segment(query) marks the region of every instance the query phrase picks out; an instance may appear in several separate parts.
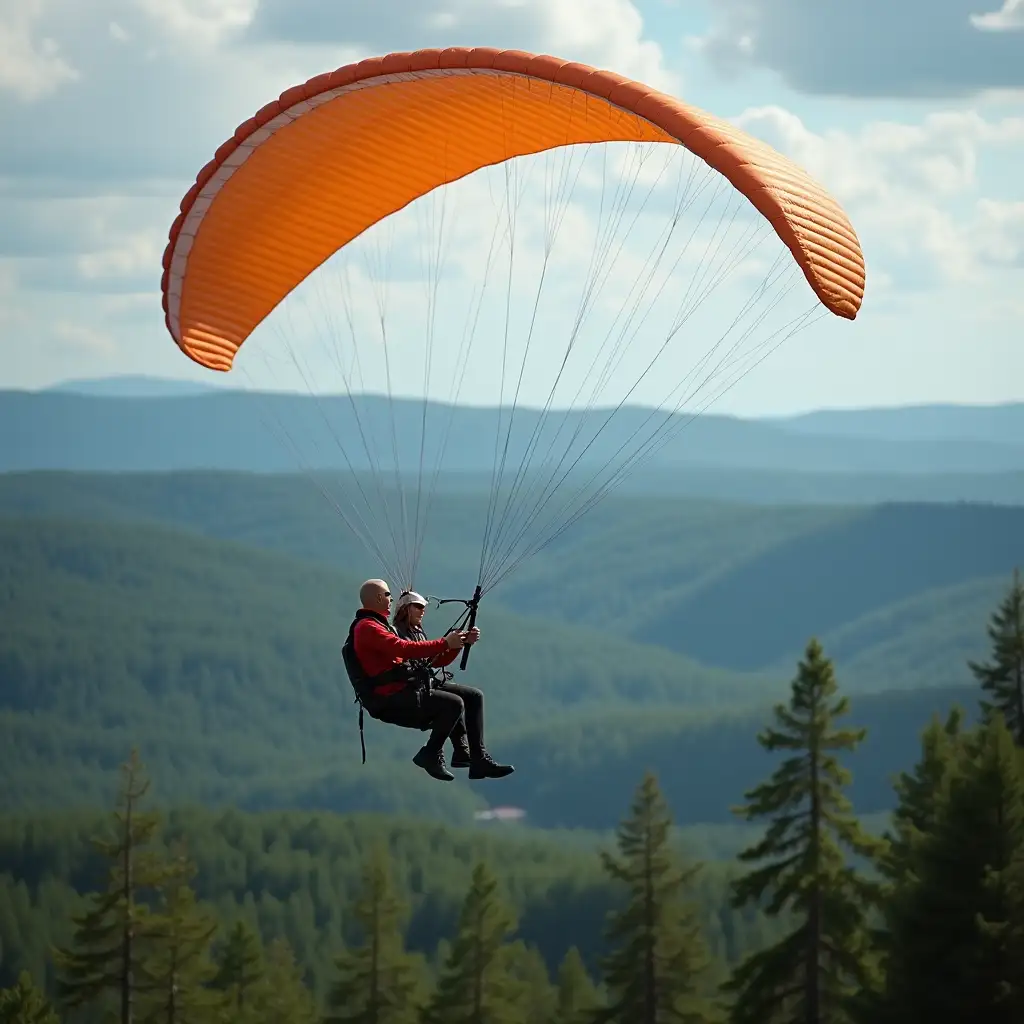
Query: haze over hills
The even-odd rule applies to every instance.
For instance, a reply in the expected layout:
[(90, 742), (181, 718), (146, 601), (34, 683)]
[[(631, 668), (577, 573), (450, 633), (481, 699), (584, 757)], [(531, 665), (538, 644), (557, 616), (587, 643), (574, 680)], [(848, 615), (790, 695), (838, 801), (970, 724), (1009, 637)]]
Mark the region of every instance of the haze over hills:
[(773, 418), (763, 421), (777, 424), (789, 431), (822, 435), (911, 440), (936, 440), (956, 438), (975, 438), (997, 442), (1002, 440), (1016, 445), (1024, 435), (1024, 403), (1008, 403), (998, 405), (978, 406), (947, 404), (934, 404), (904, 407), (816, 411), (794, 416)]
[[(1024, 402), (977, 406), (965, 404), (934, 403), (909, 406), (819, 410), (786, 416), (754, 417), (738, 417), (744, 422), (765, 423), (791, 431), (811, 434), (914, 439), (944, 439), (954, 437), (973, 437), (995, 441), (1018, 441), (1024, 433)], [(235, 389), (217, 375), (208, 375), (204, 381), (163, 378), (140, 375), (125, 375), (116, 377), (65, 380), (36, 391), (115, 397), (169, 397)]]
[[(0, 448), (0, 471), (43, 469), (128, 471), (212, 468), (265, 472), (294, 472), (302, 467), (391, 470), (395, 463), (390, 437), (394, 422), (399, 467), (414, 474), (420, 462), (419, 442), (424, 414), (427, 426), (424, 465), (433, 469), (445, 444), (441, 468), (450, 473), (489, 476), (494, 468), (498, 410), (428, 403), (369, 395), (321, 398), (212, 389), (199, 393), (168, 393), (160, 397), (112, 397), (93, 381), (87, 391), (0, 392), (0, 436), (17, 440)], [(997, 413), (990, 410), (952, 410), (945, 428), (937, 424), (935, 410), (901, 410), (893, 431), (885, 433), (882, 413), (821, 413), (791, 421), (747, 420), (704, 414), (692, 422), (677, 416), (678, 433), (644, 466), (646, 488), (654, 477), (686, 470), (747, 471), (789, 474), (864, 474), (876, 478), (893, 474), (912, 476), (1024, 473), (1024, 430), (1012, 430), (1024, 406), (1007, 406)], [(580, 468), (605, 466), (636, 429), (650, 430), (650, 410), (624, 408), (604, 427), (605, 410), (551, 416), (539, 426), (536, 410), (516, 409), (506, 457), (511, 474), (537, 430), (536, 448), (529, 464), (535, 466), (552, 441), (560, 454), (572, 432), (580, 432), (572, 454), (581, 453)], [(507, 409), (502, 422), (502, 445), (509, 422)]]

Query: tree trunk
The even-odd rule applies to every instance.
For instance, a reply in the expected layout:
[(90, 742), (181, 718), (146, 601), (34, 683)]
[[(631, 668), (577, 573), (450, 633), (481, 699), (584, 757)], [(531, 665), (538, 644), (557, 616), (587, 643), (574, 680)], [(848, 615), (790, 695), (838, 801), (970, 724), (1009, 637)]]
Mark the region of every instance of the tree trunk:
[(130, 783), (126, 804), (124, 839), (124, 873), (122, 894), (125, 902), (125, 918), (122, 940), (121, 1024), (133, 1024), (133, 1001), (132, 997), (133, 981), (132, 963), (133, 948), (132, 853), (132, 840), (131, 836), (133, 801)]
[[(810, 776), (811, 860), (810, 869), (813, 876), (808, 921), (808, 936), (806, 992), (806, 1024), (820, 1024), (819, 957), (821, 937), (821, 898), (819, 885), (821, 813), (818, 768), (819, 740), (814, 724), (810, 738)], [(812, 711), (815, 724), (817, 719), (817, 706)]]

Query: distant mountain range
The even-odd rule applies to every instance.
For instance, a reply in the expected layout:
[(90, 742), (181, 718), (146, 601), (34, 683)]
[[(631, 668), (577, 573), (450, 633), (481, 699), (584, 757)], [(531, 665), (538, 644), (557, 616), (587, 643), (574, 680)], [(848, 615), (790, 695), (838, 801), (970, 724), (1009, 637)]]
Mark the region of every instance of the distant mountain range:
[(782, 426), (788, 431), (828, 436), (840, 436), (897, 440), (936, 440), (972, 438), (997, 443), (1020, 444), (1024, 434), (1024, 402), (986, 406), (942, 404), (887, 408), (844, 410), (823, 410), (796, 416), (762, 421)]
[(217, 385), (197, 381), (162, 378), (140, 375), (125, 375), (112, 377), (73, 379), (62, 381), (42, 389), (41, 393), (64, 393), (116, 398), (175, 397), (225, 390)]
[[(509, 410), (445, 405), (371, 395), (315, 398), (307, 395), (251, 393), (176, 381), (121, 378), (67, 383), (42, 392), (0, 391), (0, 471), (55, 469), (94, 471), (161, 471), (198, 468), (266, 472), (296, 472), (303, 468), (389, 472), (398, 464), (405, 474), (416, 474), (421, 458), (419, 441), (425, 416), (427, 442), (422, 458), (428, 473), (437, 465), (442, 439), (448, 438), (441, 464), (445, 486), (487, 487), (495, 462), (496, 436), (504, 446)], [(706, 414), (688, 424), (677, 418), (678, 432), (627, 484), (630, 490), (733, 496), (756, 500), (976, 500), (1018, 503), (1024, 494), (1024, 403), (994, 407), (928, 406), (916, 408), (818, 412), (790, 418), (750, 420)], [(648, 418), (650, 410), (626, 407), (599, 433), (608, 412), (596, 409), (540, 422), (537, 410), (517, 408), (504, 458), (510, 479), (536, 432), (536, 447), (527, 465), (536, 466), (552, 451), (556, 460), (570, 431), (579, 433), (571, 458), (593, 437), (576, 470), (585, 474), (615, 462), (617, 451)]]

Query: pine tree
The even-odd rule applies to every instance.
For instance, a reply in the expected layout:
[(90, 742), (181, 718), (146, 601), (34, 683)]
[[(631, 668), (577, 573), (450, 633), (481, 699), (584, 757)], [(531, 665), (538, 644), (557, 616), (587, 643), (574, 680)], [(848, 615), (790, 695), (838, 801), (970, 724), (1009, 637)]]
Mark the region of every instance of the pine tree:
[(767, 781), (744, 794), (750, 803), (736, 811), (748, 820), (767, 818), (772, 820), (762, 840), (739, 854), (743, 863), (769, 861), (733, 883), (733, 907), (760, 902), (770, 893), (763, 910), (772, 918), (786, 912), (796, 916), (796, 927), (778, 943), (747, 958), (735, 969), (725, 988), (735, 999), (731, 1014), (736, 1024), (836, 1024), (853, 1018), (855, 999), (873, 986), (866, 913), (878, 898), (878, 888), (844, 863), (843, 846), (863, 856), (877, 857), (885, 850), (881, 842), (864, 835), (842, 790), (850, 781), (849, 773), (840, 766), (834, 752), (855, 749), (864, 738), (865, 730), (838, 729), (835, 722), (849, 711), (846, 697), (832, 702), (838, 690), (833, 670), (818, 641), (811, 639), (792, 685), (789, 704), (774, 708), (775, 725), (762, 730), (757, 739), (766, 750), (792, 752)]
[(254, 987), (252, 1003), (246, 1009), (246, 1018), (233, 1018), (233, 1024), (240, 1019), (250, 1020), (257, 1024), (317, 1024), (320, 1018), (314, 997), (305, 982), (301, 968), (297, 965), (292, 949), (284, 939), (275, 939), (267, 949), (265, 974)]
[(216, 973), (210, 958), (210, 944), (217, 926), (211, 915), (197, 905), (195, 894), (189, 883), (195, 873), (195, 867), (182, 852), (175, 859), (173, 876), (164, 883), (160, 904), (151, 922), (151, 934), (155, 950), (143, 966), (149, 996), (145, 1001), (145, 1012), (138, 1014), (145, 1024), (187, 1024), (208, 1019), (218, 1001), (206, 987)]
[(626, 906), (611, 915), (606, 935), (613, 950), (602, 962), (603, 979), (609, 994), (608, 1004), (596, 1013), (593, 1020), (618, 1024), (695, 1024), (716, 1019), (713, 1007), (701, 994), (711, 964), (694, 910), (686, 900), (686, 892), (701, 867), (685, 865), (671, 843), (672, 818), (653, 774), (647, 773), (638, 789), (630, 813), (617, 830), (618, 858), (602, 850), (602, 864), (612, 879), (626, 887)]
[(145, 983), (139, 970), (149, 950), (153, 921), (143, 897), (158, 890), (168, 876), (169, 868), (160, 854), (145, 848), (154, 838), (159, 825), (159, 815), (139, 810), (150, 784), (136, 750), (122, 767), (122, 784), (115, 813), (116, 835), (112, 840), (94, 839), (94, 845), (111, 861), (107, 889), (90, 897), (90, 909), (74, 919), (73, 947), (54, 950), (58, 995), (69, 1008), (96, 1002), (113, 993), (118, 995), (120, 1024), (133, 1024), (136, 1000)]
[(239, 1016), (249, 1007), (251, 993), (264, 976), (265, 968), (263, 953), (259, 938), (244, 921), (238, 920), (229, 933), (217, 957), (217, 970), (212, 982), (212, 987), (223, 994), (223, 1003), (228, 1013)]
[[(935, 716), (922, 733), (920, 758), (911, 773), (901, 772), (896, 782), (897, 805), (892, 816), (892, 828), (886, 833), (887, 847), (878, 864), (886, 882), (883, 904), (885, 909), (881, 927), (873, 929), (874, 944), (882, 959), (882, 974), (887, 976), (902, 953), (897, 920), (893, 915), (899, 898), (914, 876), (915, 863), (922, 845), (934, 834), (953, 778), (959, 769), (965, 741), (962, 731), (963, 712), (954, 707), (943, 724)], [(881, 1021), (886, 998), (884, 991), (868, 993), (864, 1001), (862, 1016), (866, 1021)]]
[(602, 1002), (597, 988), (590, 976), (577, 948), (573, 945), (567, 952), (559, 968), (558, 979), (556, 1009), (554, 1017), (554, 1024), (589, 1024)]
[(969, 667), (985, 693), (991, 696), (991, 701), (981, 700), (982, 710), (987, 717), (996, 711), (1001, 713), (1017, 745), (1024, 748), (1024, 584), (1020, 577), (1019, 570), (1015, 569), (1012, 583), (1007, 594), (991, 617), (987, 630), (991, 643), (991, 659), (982, 663), (969, 662)]
[(58, 1016), (41, 990), (36, 987), (29, 972), (22, 970), (14, 986), (0, 990), (0, 1024), (60, 1024)]
[(1020, 754), (1000, 715), (994, 715), (963, 747), (957, 764), (949, 773), (947, 791), (939, 797), (934, 824), (911, 849), (904, 870), (884, 908), (888, 934), (885, 989), (879, 1021), (927, 1020), (932, 1024), (976, 1019), (991, 1024), (1009, 1024), (1024, 1019), (1024, 768)]
[(335, 960), (340, 976), (329, 995), (329, 1005), (333, 1011), (327, 1018), (328, 1024), (414, 1024), (426, 994), (426, 968), (422, 957), (405, 951), (404, 933), (408, 918), (408, 908), (394, 890), (390, 860), (386, 847), (377, 846), (364, 863), (362, 890), (353, 907), (353, 915), (362, 929), (362, 945), (344, 952)]
[(514, 987), (507, 973), (503, 951), (517, 924), (514, 913), (499, 896), (497, 882), (485, 863), (478, 863), (474, 869), (469, 889), (461, 910), (457, 931), (439, 975), (435, 993), (424, 1015), (424, 1024), (522, 1024), (514, 996)]
[(878, 864), (891, 885), (897, 885), (912, 867), (915, 850), (924, 839), (932, 834), (964, 747), (964, 736), (962, 732), (963, 712), (958, 708), (953, 708), (943, 723), (935, 716), (921, 735), (921, 757), (911, 773), (901, 772), (894, 785), (898, 802), (892, 816), (892, 827), (885, 835), (887, 847)]
[(550, 1024), (556, 1011), (557, 995), (544, 960), (538, 949), (517, 939), (502, 950), (504, 966), (509, 982), (509, 999), (516, 1007), (516, 1019), (527, 1024)]

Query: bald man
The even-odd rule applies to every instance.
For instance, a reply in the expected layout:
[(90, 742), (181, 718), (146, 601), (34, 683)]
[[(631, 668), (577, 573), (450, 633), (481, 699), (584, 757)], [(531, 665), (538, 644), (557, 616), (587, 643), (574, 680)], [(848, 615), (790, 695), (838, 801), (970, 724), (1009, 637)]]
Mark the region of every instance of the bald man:
[[(361, 606), (352, 622), (343, 652), (346, 667), (362, 706), (370, 716), (385, 723), (431, 732), (428, 739), (412, 761), (434, 778), (445, 782), (454, 779), (445, 762), (443, 746), (458, 724), (465, 733), (465, 710), (462, 698), (455, 692), (431, 689), (431, 672), (423, 665), (438, 660), (447, 663), (454, 659), (442, 657), (462, 648), (468, 639), (466, 631), (455, 631), (435, 640), (406, 640), (397, 635), (389, 621), (392, 597), (386, 580), (372, 579), (363, 583), (359, 593)], [(471, 751), (470, 778), (494, 778), (509, 774), (513, 769), (509, 766), (496, 765), (483, 749)]]

